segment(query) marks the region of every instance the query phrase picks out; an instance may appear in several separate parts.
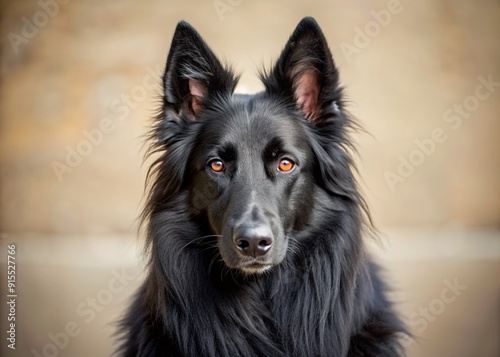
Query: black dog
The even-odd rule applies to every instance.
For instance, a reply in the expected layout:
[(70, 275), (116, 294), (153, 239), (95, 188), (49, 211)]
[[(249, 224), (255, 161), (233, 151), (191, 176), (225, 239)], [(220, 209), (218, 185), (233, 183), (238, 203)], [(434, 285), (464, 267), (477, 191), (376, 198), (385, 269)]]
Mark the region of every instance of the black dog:
[(274, 67), (261, 75), (266, 91), (252, 96), (233, 95), (238, 78), (218, 60), (197, 32), (186, 22), (179, 23), (173, 38), (163, 80), (163, 106), (152, 131), (152, 150), (157, 157), (149, 172), (152, 184), (143, 216), (147, 229), (147, 244), (150, 257), (149, 274), (122, 324), (123, 342), (120, 351), (122, 356), (244, 356), (305, 356), (403, 356), (400, 335), (406, 331), (385, 296), (385, 288), (366, 252), (362, 240), (367, 213), (352, 173), (351, 144), (348, 135), (354, 124), (345, 111), (338, 73), (323, 34), (313, 18), (305, 18), (297, 26)]

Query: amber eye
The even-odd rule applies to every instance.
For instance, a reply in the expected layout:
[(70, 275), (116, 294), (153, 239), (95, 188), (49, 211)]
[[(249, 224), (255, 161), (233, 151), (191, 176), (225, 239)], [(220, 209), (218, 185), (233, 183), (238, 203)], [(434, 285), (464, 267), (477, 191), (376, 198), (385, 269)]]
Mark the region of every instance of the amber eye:
[(294, 162), (289, 159), (285, 158), (280, 160), (278, 166), (278, 170), (284, 172), (288, 172), (292, 170), (294, 168), (295, 164)]
[(212, 160), (209, 165), (211, 169), (215, 172), (222, 172), (225, 168), (225, 167), (222, 161), (218, 160)]

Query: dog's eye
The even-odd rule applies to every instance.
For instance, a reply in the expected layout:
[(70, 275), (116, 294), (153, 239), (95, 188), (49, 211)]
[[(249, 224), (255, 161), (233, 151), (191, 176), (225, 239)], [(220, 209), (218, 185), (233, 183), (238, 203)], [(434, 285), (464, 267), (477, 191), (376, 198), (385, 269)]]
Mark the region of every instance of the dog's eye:
[(278, 166), (278, 170), (284, 172), (288, 172), (292, 170), (294, 168), (295, 164), (292, 160), (285, 158), (284, 158), (280, 160)]
[(225, 168), (224, 163), (220, 160), (212, 160), (209, 164), (210, 168), (215, 172), (222, 172)]

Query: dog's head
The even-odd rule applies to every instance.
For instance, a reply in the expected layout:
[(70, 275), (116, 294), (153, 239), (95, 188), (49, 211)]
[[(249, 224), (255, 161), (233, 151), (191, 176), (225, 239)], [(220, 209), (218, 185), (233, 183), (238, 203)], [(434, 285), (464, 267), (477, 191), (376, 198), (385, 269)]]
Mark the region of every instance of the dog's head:
[(215, 238), (220, 255), (227, 266), (248, 273), (262, 272), (282, 262), (288, 250), (291, 237), (308, 227), (315, 202), (315, 193), (319, 188), (328, 194), (349, 197), (352, 193), (349, 156), (345, 152), (346, 139), (344, 133), (350, 121), (343, 113), (337, 70), (323, 34), (314, 18), (305, 18), (298, 24), (273, 68), (261, 76), (266, 91), (250, 96), (232, 94), (238, 81), (231, 71), (221, 63), (196, 31), (188, 23), (180, 22), (174, 34), (163, 80), (163, 109), (154, 130), (155, 148), (164, 153), (156, 164), (157, 177), (150, 199), (149, 214), (168, 205), (168, 201), (184, 192), (189, 216), (201, 225)]

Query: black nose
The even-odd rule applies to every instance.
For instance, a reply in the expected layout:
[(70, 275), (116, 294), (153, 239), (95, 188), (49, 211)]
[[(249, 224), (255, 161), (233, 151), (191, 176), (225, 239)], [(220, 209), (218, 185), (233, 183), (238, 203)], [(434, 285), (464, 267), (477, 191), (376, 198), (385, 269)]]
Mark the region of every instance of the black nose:
[(233, 229), (233, 240), (237, 248), (243, 255), (255, 257), (265, 255), (271, 247), (273, 243), (273, 237), (271, 229), (266, 225), (259, 225), (257, 226), (241, 226)]

